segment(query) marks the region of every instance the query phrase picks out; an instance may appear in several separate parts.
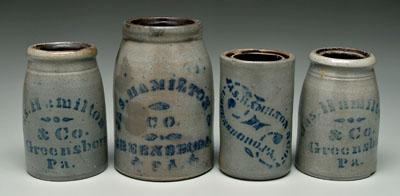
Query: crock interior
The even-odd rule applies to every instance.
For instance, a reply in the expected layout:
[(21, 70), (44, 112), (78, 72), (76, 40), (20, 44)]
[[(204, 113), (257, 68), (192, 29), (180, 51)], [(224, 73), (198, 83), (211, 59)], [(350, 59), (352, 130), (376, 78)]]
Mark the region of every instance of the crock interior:
[(289, 58), (289, 56), (285, 54), (279, 52), (264, 50), (241, 50), (243, 51), (235, 52), (230, 52), (226, 54), (227, 57), (234, 58), (239, 60), (257, 62), (265, 62), (278, 61)]
[(179, 18), (172, 18), (164, 17), (166, 18), (159, 17), (161, 18), (141, 18), (132, 20), (131, 23), (136, 25), (149, 26), (153, 26), (166, 27), (171, 26), (169, 27), (176, 26), (181, 26), (193, 24), (196, 22), (194, 21), (189, 19)]
[(370, 55), (366, 52), (360, 50), (348, 48), (325, 48), (323, 49), (317, 50), (316, 53), (320, 55), (325, 57), (337, 59), (352, 60), (363, 59), (369, 57)]
[(84, 49), (90, 47), (90, 45), (89, 44), (79, 43), (73, 43), (67, 42), (63, 43), (62, 42), (58, 43), (51, 43), (39, 44), (35, 46), (34, 47), (34, 48), (39, 50), (55, 52), (70, 51), (76, 51)]

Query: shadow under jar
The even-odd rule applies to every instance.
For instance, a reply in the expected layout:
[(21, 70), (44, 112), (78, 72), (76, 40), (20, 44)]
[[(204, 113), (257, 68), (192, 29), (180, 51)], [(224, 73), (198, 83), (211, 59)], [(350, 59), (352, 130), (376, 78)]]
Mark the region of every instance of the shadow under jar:
[(220, 169), (223, 173), (233, 177), (248, 180), (269, 180), (281, 177), (289, 173), (291, 165), (291, 141), (294, 80), (294, 68), (295, 56), (289, 53), (274, 50), (258, 49), (236, 49), (222, 54), (220, 58), (221, 63), (220, 82), (220, 153), (219, 157)]
[(28, 57), (28, 63), (24, 85), (23, 106), (23, 126), (27, 171), (32, 176), (40, 179), (54, 181), (65, 181), (83, 179), (100, 173), (107, 168), (107, 147), (106, 116), (103, 87), (99, 70), (95, 59), (97, 52), (96, 48), (91, 44), (72, 42), (53, 42), (30, 46), (27, 51)]
[(297, 148), (295, 165), (298, 169), (306, 174), (319, 178), (331, 180), (355, 180), (365, 178), (371, 175), (376, 171), (378, 138), (380, 113), (378, 89), (374, 70), (375, 58), (373, 54), (358, 49), (348, 48), (323, 48), (314, 50), (310, 54), (311, 64), (304, 82), (300, 101)]
[(197, 20), (172, 17), (151, 17), (147, 18), (139, 18), (126, 21), (123, 27), (123, 37), (116, 61), (114, 76), (115, 143), (115, 168), (124, 175), (138, 179), (154, 181), (173, 181), (186, 179), (198, 176), (210, 170), (213, 165), (212, 121), (213, 117), (213, 90), (212, 69), (210, 61), (202, 40), (201, 23)]

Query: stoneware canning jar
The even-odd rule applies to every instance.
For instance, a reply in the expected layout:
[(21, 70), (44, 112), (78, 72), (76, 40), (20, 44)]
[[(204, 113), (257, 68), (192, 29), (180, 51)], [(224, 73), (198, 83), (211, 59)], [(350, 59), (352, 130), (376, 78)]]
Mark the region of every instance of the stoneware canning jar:
[(303, 86), (299, 111), (299, 126), (296, 159), (296, 167), (306, 174), (319, 178), (334, 180), (355, 180), (365, 178), (371, 175), (376, 171), (377, 157), (377, 149), (380, 111), (378, 89), (374, 71), (375, 58), (373, 54), (358, 49), (348, 48), (323, 48), (312, 51), (310, 55), (311, 63)]
[(30, 46), (27, 51), (28, 57), (28, 63), (24, 85), (23, 108), (23, 124), (27, 171), (33, 176), (40, 179), (54, 181), (64, 181), (82, 179), (101, 173), (107, 166), (107, 144), (106, 121), (104, 97), (102, 81), (95, 57), (97, 52), (95, 46), (90, 44), (73, 42), (53, 42)]
[(222, 54), (220, 58), (221, 63), (220, 80), (220, 151), (219, 159), (220, 169), (223, 173), (236, 178), (251, 180), (268, 180), (281, 177), (289, 173), (291, 165), (291, 141), (294, 80), (294, 69), (295, 57), (291, 53), (273, 50), (261, 49), (236, 49)]
[(208, 55), (202, 40), (202, 30), (200, 22), (192, 19), (169, 17), (149, 17), (127, 20), (123, 27), (123, 37), (116, 61), (114, 76), (115, 143), (115, 168), (124, 175), (138, 179), (154, 181), (172, 181), (190, 178), (203, 174), (212, 168), (213, 164), (212, 124), (213, 114), (213, 90), (212, 69)]

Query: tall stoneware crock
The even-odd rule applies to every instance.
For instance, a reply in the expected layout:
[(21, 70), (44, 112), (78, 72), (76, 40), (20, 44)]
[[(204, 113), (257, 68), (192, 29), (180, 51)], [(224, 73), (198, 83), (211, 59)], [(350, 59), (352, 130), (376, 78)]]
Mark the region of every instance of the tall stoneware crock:
[(378, 89), (374, 71), (375, 58), (373, 54), (358, 49), (348, 48), (322, 48), (312, 51), (310, 55), (311, 63), (304, 83), (301, 97), (299, 113), (298, 140), (296, 158), (296, 167), (301, 171), (314, 177), (333, 180), (355, 180), (365, 178), (371, 175), (376, 171), (377, 157), (377, 149), (380, 113)]
[(150, 17), (127, 20), (123, 27), (123, 37), (116, 61), (114, 76), (115, 143), (115, 168), (123, 174), (138, 179), (154, 181), (172, 181), (190, 178), (201, 175), (211, 169), (213, 164), (212, 122), (213, 116), (213, 90), (212, 69), (208, 55), (202, 40), (202, 28), (199, 20), (171, 17)]
[(260, 49), (236, 49), (222, 54), (220, 58), (221, 63), (220, 82), (220, 153), (219, 158), (220, 170), (226, 174), (237, 178), (249, 180), (269, 180), (281, 177), (289, 173), (291, 165), (291, 141), (294, 80), (294, 64), (295, 58), (293, 54), (276, 50)]
[(107, 166), (107, 145), (106, 118), (103, 88), (101, 77), (96, 61), (96, 48), (91, 44), (72, 42), (53, 42), (33, 45), (27, 49), (28, 63), (24, 85), (23, 108), (23, 125), (27, 171), (33, 176), (40, 179), (54, 181), (64, 181), (81, 179), (96, 175), (104, 170)]

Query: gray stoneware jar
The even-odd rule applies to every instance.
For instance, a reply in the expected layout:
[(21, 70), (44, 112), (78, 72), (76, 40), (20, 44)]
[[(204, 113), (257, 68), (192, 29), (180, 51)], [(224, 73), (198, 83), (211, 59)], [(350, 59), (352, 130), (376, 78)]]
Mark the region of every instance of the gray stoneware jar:
[(53, 42), (30, 46), (27, 51), (28, 57), (28, 63), (24, 85), (23, 106), (23, 126), (27, 171), (32, 176), (40, 179), (54, 181), (65, 181), (83, 179), (100, 173), (107, 168), (107, 144), (106, 121), (104, 97), (102, 81), (95, 57), (97, 52), (94, 46), (86, 43), (68, 42)]
[(236, 178), (248, 180), (270, 180), (284, 176), (289, 173), (291, 165), (291, 142), (294, 78), (294, 72), (295, 56), (289, 53), (275, 50), (257, 49), (236, 49), (222, 54), (220, 58), (221, 63), (220, 82), (220, 153), (219, 157), (220, 169), (223, 173)]
[(114, 76), (115, 143), (115, 168), (124, 175), (138, 179), (154, 181), (171, 181), (187, 179), (200, 175), (210, 170), (213, 165), (212, 121), (213, 117), (213, 90), (212, 69), (209, 58), (202, 40), (202, 29), (199, 21), (190, 19), (170, 17), (150, 17), (148, 18), (139, 18), (126, 21), (123, 27), (123, 37), (116, 61)]
[(306, 174), (319, 178), (333, 180), (355, 180), (365, 178), (371, 175), (376, 171), (377, 157), (377, 149), (380, 113), (378, 89), (374, 71), (375, 58), (373, 54), (361, 50), (350, 48), (323, 48), (312, 51), (310, 55), (311, 63), (303, 87), (300, 103), (299, 113), (298, 140), (296, 158), (296, 167)]

